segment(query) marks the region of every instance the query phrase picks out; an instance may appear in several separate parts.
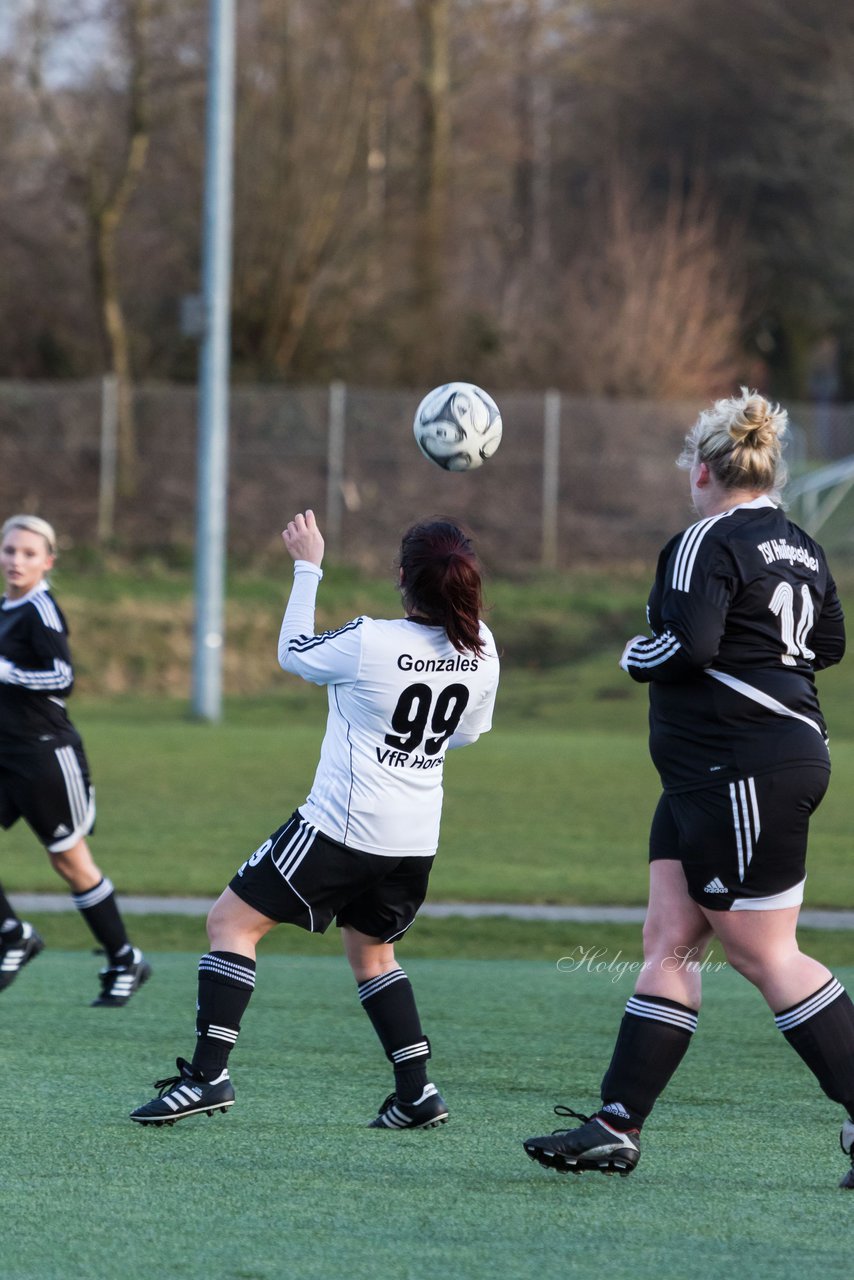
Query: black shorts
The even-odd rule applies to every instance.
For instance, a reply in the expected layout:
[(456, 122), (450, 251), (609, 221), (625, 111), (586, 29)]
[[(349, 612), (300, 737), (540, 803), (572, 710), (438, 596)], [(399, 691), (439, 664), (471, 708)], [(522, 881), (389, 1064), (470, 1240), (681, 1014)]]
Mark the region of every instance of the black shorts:
[(325, 836), (297, 812), (259, 847), (238, 870), (228, 887), (251, 907), (274, 920), (294, 924), (310, 932), (325, 933), (334, 917), (338, 926), (348, 925), (364, 934), (390, 942), (401, 936), (413, 921), (426, 895), (433, 856), (390, 857), (355, 851)]
[(805, 765), (685, 793), (663, 794), (653, 817), (650, 835), (650, 860), (679, 859), (683, 865), (691, 898), (704, 908), (714, 910), (770, 909), (801, 903), (806, 859), (809, 819), (822, 800), (829, 782), (829, 770), (821, 766)]
[(80, 738), (26, 745), (14, 751), (0, 750), (0, 826), (7, 830), (22, 816), (43, 844), (51, 853), (60, 853), (70, 849), (93, 830), (95, 821), (95, 798), (85, 754)]

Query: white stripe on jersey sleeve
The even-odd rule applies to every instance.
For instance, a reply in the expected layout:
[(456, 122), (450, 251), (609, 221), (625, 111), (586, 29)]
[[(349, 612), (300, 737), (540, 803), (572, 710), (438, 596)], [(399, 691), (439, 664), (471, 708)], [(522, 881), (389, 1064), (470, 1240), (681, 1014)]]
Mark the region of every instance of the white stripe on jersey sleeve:
[(37, 593), (33, 597), (31, 602), (37, 611), (45, 627), (63, 634), (64, 630), (56, 605), (50, 597), (43, 593)]
[(52, 669), (44, 670), (24, 670), (14, 666), (11, 667), (5, 682), (9, 684), (35, 691), (61, 691), (69, 689), (73, 682), (73, 671), (70, 665), (59, 658), (55, 658)]
[(338, 630), (314, 635), (315, 601), (322, 570), (309, 562), (297, 561), (294, 567), (294, 581), (281, 626), (278, 647), (278, 660), (282, 669), (312, 682), (323, 685), (352, 681), (358, 677), (361, 659), (361, 636), (362, 618), (354, 619)]
[(691, 577), (699, 549), (705, 535), (716, 522), (731, 515), (734, 508), (721, 513), (701, 520), (688, 528), (682, 536), (674, 558), (671, 584), (674, 590), (685, 592), (690, 590)]
[(672, 658), (681, 648), (681, 643), (669, 629), (654, 638), (638, 640), (626, 654), (624, 659), (626, 671), (632, 668), (639, 670), (643, 670), (658, 666)]

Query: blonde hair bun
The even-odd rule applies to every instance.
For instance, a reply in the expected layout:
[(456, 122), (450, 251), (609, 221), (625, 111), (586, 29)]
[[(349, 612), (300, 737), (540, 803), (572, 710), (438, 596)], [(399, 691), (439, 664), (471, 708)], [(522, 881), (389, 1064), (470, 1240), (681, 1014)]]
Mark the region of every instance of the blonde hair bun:
[(754, 391), (741, 386), (740, 395), (717, 400), (711, 408), (701, 412), (687, 437), (677, 464), (689, 470), (696, 462), (705, 462), (723, 488), (754, 491), (778, 496), (787, 478), (787, 469), (782, 458), (783, 438), (787, 430), (788, 416), (785, 410)]

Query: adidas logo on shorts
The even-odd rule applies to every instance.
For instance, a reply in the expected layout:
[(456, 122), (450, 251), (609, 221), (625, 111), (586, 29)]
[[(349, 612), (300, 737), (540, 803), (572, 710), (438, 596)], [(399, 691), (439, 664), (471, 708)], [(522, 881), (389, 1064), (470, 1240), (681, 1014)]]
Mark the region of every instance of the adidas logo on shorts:
[(704, 886), (703, 892), (708, 893), (727, 893), (728, 891), (726, 887), (718, 877), (714, 877), (709, 883)]

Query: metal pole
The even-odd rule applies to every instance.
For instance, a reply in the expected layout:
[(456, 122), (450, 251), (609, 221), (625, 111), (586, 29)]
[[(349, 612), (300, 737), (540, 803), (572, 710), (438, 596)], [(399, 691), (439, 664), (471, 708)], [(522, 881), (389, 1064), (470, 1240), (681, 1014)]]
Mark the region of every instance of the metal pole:
[(117, 484), (118, 393), (118, 380), (116, 374), (105, 374), (102, 379), (99, 490), (97, 536), (101, 544), (113, 537), (115, 524), (115, 507)]
[(327, 459), (326, 535), (330, 552), (338, 556), (341, 546), (345, 431), (346, 405), (346, 384), (341, 381), (333, 381), (329, 388)]
[(559, 500), (559, 471), (561, 408), (561, 397), (558, 391), (550, 390), (545, 393), (544, 408), (543, 474), (542, 479), (542, 542), (541, 561), (543, 568), (552, 569), (557, 568)]
[(199, 373), (199, 439), (193, 681), (193, 713), (212, 722), (221, 718), (228, 433), (232, 192), (235, 40), (235, 0), (210, 0), (208, 95), (206, 117), (206, 161), (203, 218), (203, 300), (205, 325)]

